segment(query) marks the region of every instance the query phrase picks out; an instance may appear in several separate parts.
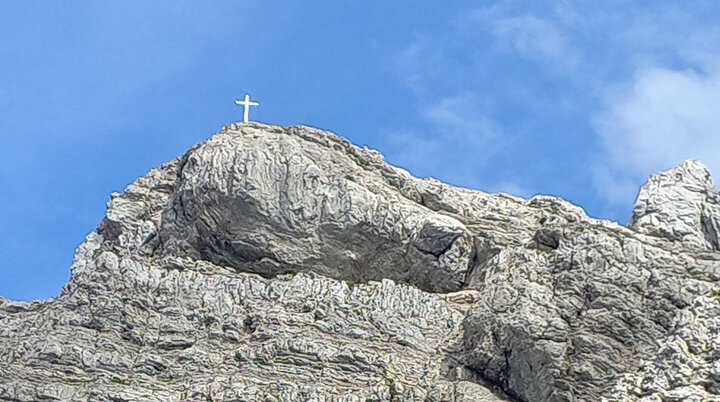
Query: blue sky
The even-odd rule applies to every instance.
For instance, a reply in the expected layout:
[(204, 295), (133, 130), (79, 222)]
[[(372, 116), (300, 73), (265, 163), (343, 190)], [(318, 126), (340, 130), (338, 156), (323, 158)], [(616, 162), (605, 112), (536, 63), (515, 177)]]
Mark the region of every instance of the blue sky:
[(262, 104), (251, 113), (254, 120), (281, 125), (305, 124), (333, 131), (358, 144), (381, 150), (390, 162), (422, 177), (431, 176), (450, 183), (491, 192), (506, 192), (526, 197), (536, 194), (557, 195), (581, 206), (592, 216), (626, 223), (637, 191), (649, 175), (695, 157), (705, 162), (712, 172), (720, 172), (720, 27), (716, 21), (720, 3), (711, 1), (659, 2), (564, 2), (272, 1), (102, 1), (0, 1), (0, 296), (21, 301), (56, 296), (67, 279), (74, 250), (102, 219), (109, 196), (149, 170), (177, 156), (243, 114), (232, 102), (248, 92)]

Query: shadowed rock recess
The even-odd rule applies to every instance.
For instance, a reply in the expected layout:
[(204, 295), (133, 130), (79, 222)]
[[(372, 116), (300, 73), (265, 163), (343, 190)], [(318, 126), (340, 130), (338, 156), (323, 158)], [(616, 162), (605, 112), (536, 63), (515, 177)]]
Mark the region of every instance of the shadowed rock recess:
[(581, 209), (557, 198), (539, 196), (529, 200), (452, 187), (433, 180), (422, 180), (387, 164), (378, 152), (356, 147), (333, 134), (306, 127), (285, 128), (252, 123), (231, 125), (179, 158), (151, 171), (109, 202), (106, 218), (77, 250), (70, 281), (57, 298), (29, 304), (0, 300), (0, 400), (221, 401), (633, 401), (720, 400), (720, 197), (705, 167), (694, 160), (652, 178), (641, 190), (628, 228), (587, 217)]

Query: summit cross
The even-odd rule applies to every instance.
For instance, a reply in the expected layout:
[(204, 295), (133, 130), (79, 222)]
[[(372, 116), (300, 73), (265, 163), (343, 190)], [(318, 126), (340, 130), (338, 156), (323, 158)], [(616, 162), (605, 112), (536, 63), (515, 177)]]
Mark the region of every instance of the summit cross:
[(244, 101), (236, 100), (235, 99), (235, 103), (238, 105), (244, 106), (244, 117), (243, 122), (246, 123), (249, 121), (249, 107), (252, 106), (259, 106), (259, 103), (257, 102), (250, 101), (250, 96), (249, 94), (245, 94), (245, 96)]

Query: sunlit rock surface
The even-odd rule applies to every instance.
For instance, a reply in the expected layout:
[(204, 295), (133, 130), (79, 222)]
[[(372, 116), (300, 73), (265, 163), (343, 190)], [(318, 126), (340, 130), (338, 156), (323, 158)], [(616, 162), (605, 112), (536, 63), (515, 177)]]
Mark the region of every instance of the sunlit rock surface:
[(653, 176), (641, 190), (633, 212), (633, 216), (629, 226), (643, 233), (664, 237), (703, 249), (716, 251), (720, 250), (720, 196), (706, 167), (700, 161), (687, 161), (679, 167)]
[(58, 298), (26, 305), (0, 299), (0, 400), (227, 401), (474, 401), (717, 400), (720, 396), (720, 360), (717, 317), (720, 273), (718, 193), (704, 166), (694, 160), (652, 178), (641, 190), (629, 228), (588, 218), (581, 209), (551, 196), (527, 200), (452, 187), (433, 180), (421, 180), (387, 164), (379, 153), (354, 146), (335, 135), (306, 127), (286, 128), (254, 124), (232, 125), (179, 158), (147, 174), (111, 199), (105, 219), (77, 251), (70, 281)]

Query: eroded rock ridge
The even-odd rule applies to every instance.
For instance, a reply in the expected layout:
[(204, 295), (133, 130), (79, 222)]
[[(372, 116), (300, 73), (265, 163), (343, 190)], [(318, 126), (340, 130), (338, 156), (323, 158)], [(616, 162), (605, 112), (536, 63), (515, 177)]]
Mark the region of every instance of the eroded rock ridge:
[(452, 187), (433, 180), (422, 180), (387, 164), (378, 152), (357, 147), (333, 134), (306, 127), (279, 127), (252, 123), (231, 125), (177, 159), (151, 171), (109, 202), (106, 218), (78, 249), (69, 281), (59, 298), (28, 304), (0, 300), (0, 399), (19, 401), (49, 400), (364, 401), (473, 401), (720, 400), (719, 305), (720, 255), (720, 197), (705, 166), (695, 160), (653, 177), (640, 191), (629, 228), (587, 217), (581, 209), (559, 199), (539, 196), (529, 200)]

